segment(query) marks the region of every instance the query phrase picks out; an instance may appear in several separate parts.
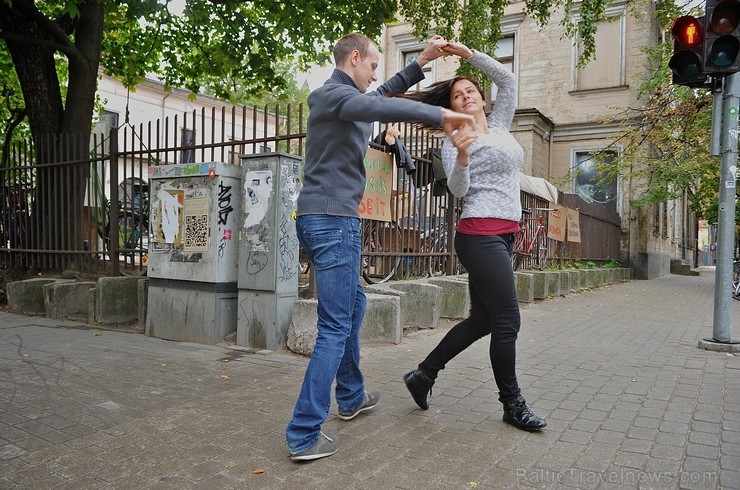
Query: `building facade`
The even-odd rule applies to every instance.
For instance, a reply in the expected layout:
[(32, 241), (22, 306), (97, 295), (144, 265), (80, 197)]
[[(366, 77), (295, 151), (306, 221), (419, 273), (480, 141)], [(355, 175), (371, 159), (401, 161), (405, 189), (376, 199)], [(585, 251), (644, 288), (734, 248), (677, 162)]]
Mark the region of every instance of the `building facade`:
[[(593, 153), (600, 152), (602, 158), (612, 158), (622, 151), (617, 139), (622, 121), (622, 109), (639, 106), (637, 95), (639, 85), (649, 69), (643, 47), (658, 45), (661, 34), (653, 13), (653, 4), (646, 1), (642, 15), (634, 16), (635, 5), (617, 0), (607, 10), (607, 19), (597, 26), (595, 59), (580, 67), (578, 62), (581, 46), (577, 40), (565, 37), (560, 22), (565, 14), (554, 12), (548, 25), (542, 27), (524, 12), (524, 2), (515, 2), (508, 5), (501, 21), (502, 38), (494, 49), (470, 46), (487, 52), (512, 69), (518, 79), (518, 108), (511, 130), (526, 152), (522, 173), (554, 182), (560, 191), (577, 194), (589, 203), (599, 203), (620, 214), (622, 221), (621, 257), (613, 257), (633, 269), (636, 277), (647, 279), (669, 273), (671, 259), (681, 259), (692, 266), (696, 265), (696, 220), (690, 216), (686, 200), (672, 201), (662, 205), (638, 209), (630, 204), (636, 199), (630, 175), (625, 175), (612, 182), (603, 183)], [(420, 54), (425, 44), (413, 38), (410, 24), (399, 23), (385, 26), (382, 40), (384, 77), (388, 78)], [(427, 78), (418, 88), (453, 77), (459, 65), (458, 59), (441, 58), (426, 66)], [(489, 95), (491, 103), (495, 103), (495, 86)]]

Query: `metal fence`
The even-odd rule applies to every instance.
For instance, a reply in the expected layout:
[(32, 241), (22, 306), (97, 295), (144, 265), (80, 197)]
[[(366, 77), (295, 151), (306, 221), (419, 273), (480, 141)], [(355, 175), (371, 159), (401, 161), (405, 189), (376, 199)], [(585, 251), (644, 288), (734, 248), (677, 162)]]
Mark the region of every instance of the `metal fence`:
[(621, 218), (617, 212), (610, 210), (602, 204), (587, 203), (579, 195), (558, 192), (558, 203), (571, 209), (578, 210), (581, 230), (581, 242), (555, 242), (551, 244), (551, 257), (556, 260), (561, 260), (565, 262), (592, 262), (596, 264), (601, 264), (608, 261), (620, 261)]
[[(148, 170), (150, 166), (180, 163), (221, 161), (239, 164), (239, 155), (276, 151), (302, 156), (304, 151), (306, 112), (301, 104), (260, 108), (240, 107), (195, 111), (137, 126), (124, 126), (106, 135), (69, 136), (63, 139), (43, 138), (14, 147), (0, 171), (1, 234), (0, 267), (17, 267), (27, 271), (72, 269), (110, 275), (145, 273), (148, 254), (149, 226)], [(399, 124), (401, 135), (417, 169), (412, 176), (399, 167), (396, 172), (391, 197), (393, 221), (376, 225), (391, 246), (379, 248), (365, 240), (363, 255), (367, 263), (389, 262), (396, 266), (395, 277), (412, 277), (463, 272), (453, 250), (453, 227), (459, 215), (460, 203), (435, 182), (432, 161), (434, 151), (442, 143), (439, 135), (408, 124)], [(550, 256), (601, 261), (619, 257), (619, 218), (601, 214), (584, 203), (564, 204), (580, 208), (582, 237), (587, 238), (579, 244), (550, 242)], [(547, 221), (547, 200), (522, 192), (522, 204)], [(376, 135), (386, 126), (376, 125)]]

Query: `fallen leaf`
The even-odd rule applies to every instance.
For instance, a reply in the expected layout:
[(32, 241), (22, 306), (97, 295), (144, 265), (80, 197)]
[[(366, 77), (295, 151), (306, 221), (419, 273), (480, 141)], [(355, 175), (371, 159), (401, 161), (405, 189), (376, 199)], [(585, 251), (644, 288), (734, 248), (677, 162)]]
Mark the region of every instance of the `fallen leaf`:
[(470, 482), (467, 484), (471, 487), (469, 488), (476, 488), (480, 485), (476, 482)]
[(165, 363), (160, 364), (161, 367), (165, 367), (168, 365)]
[(225, 362), (230, 362), (230, 359), (226, 358), (224, 358), (223, 357), (222, 362), (227, 363)]
[(94, 331), (93, 334), (95, 336), (100, 336), (102, 335), (100, 331)]
[(256, 469), (252, 471), (252, 474), (262, 474), (266, 471), (263, 469)]
[(222, 373), (220, 376), (221, 379), (226, 380), (230, 380), (231, 378), (231, 377), (227, 375)]

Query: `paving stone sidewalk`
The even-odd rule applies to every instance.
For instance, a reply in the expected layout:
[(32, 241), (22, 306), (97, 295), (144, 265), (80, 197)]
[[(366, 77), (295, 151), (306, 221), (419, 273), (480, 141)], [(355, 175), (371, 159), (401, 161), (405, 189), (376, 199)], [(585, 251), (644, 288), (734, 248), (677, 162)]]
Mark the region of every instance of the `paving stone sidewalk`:
[[(504, 424), (488, 356), (488, 340), (484, 338), (450, 363), (435, 383), (429, 411), (417, 410), (400, 377), (416, 365), (454, 323), (443, 319), (437, 329), (408, 333), (399, 345), (363, 345), (363, 369), (368, 387), (384, 394), (376, 409), (347, 422), (337, 419), (334, 403), (324, 429), (340, 438), (339, 453), (304, 465), (288, 461), (284, 435), (308, 360), (287, 352), (243, 353), (220, 347), (166, 341), (137, 334), (93, 329), (72, 323), (0, 312), (0, 489), (28, 488), (111, 489), (228, 489), (315, 489), (690, 488), (740, 488), (740, 356), (700, 350), (697, 341), (712, 334), (714, 270), (703, 268), (700, 276), (675, 276), (618, 284), (522, 307), (523, 326), (518, 343), (518, 373), (523, 392), (534, 412), (547, 419), (548, 427), (540, 433), (526, 433)], [(733, 302), (734, 337), (740, 336), (740, 302)]]

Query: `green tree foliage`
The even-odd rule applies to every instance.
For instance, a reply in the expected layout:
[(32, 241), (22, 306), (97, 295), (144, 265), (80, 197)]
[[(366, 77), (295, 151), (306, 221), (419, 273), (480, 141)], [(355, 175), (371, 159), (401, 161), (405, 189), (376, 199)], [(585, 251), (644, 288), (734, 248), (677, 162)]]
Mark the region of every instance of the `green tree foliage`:
[[(630, 186), (631, 205), (638, 206), (666, 202), (688, 194), (692, 210), (700, 217), (716, 224), (720, 165), (719, 157), (709, 155), (713, 98), (708, 89), (694, 89), (672, 84), (668, 62), (673, 52), (673, 43), (669, 36), (667, 43), (646, 49), (649, 61), (638, 91), (639, 106), (634, 108), (623, 108), (617, 119), (621, 121), (621, 134), (606, 151), (617, 150), (618, 159), (602, 158), (604, 153), (594, 155), (598, 170), (604, 173), (604, 180), (622, 179), (623, 186)], [(671, 22), (681, 14), (674, 4), (658, 10), (657, 18), (666, 33), (670, 28)]]
[[(449, 39), (456, 39), (470, 46), (478, 47), (495, 46), (501, 36), (500, 21), (506, 6), (513, 2), (506, 0), (470, 0), (463, 2), (456, 0), (400, 0), (401, 12), (404, 18), (412, 24), (415, 36), (419, 39), (425, 39), (431, 30)], [(553, 12), (562, 10), (565, 14), (560, 22), (565, 38), (578, 39), (582, 44), (582, 52), (579, 63), (583, 64), (595, 56), (595, 34), (598, 23), (606, 19), (605, 11), (611, 2), (607, 0), (576, 1), (572, 0), (524, 0), (524, 11), (542, 27), (549, 23)], [(459, 74), (472, 74), (476, 71), (471, 65), (463, 64), (459, 70)]]
[[(1, 76), (0, 81), (0, 135), (0, 145), (0, 168), (7, 166), (10, 158), (11, 146), (14, 142), (19, 142), (28, 137), (27, 125), (24, 124), (27, 114), (19, 81), (16, 76)], [(0, 73), (7, 74), (14, 74), (14, 70), (10, 56), (3, 43), (0, 47)]]
[[(289, 80), (279, 68), (281, 63), (296, 60), (299, 69), (329, 60), (331, 46), (340, 36), (356, 30), (377, 39), (385, 23), (394, 21), (399, 14), (410, 20), (419, 39), (426, 39), (431, 30), (474, 46), (493, 46), (500, 35), (500, 21), (506, 1), (500, 0), (400, 0), (357, 0), (350, 2), (335, 0), (297, 0), (289, 2), (273, 0), (185, 0), (183, 12), (177, 11), (173, 0), (0, 0), (0, 35), (13, 66), (0, 51), (0, 65), (3, 79), (17, 78), (8, 84), (17, 96), (19, 86), (23, 96), (23, 105), (8, 99), (16, 109), (26, 111), (28, 127), (36, 143), (36, 164), (51, 162), (55, 155), (65, 154), (73, 160), (83, 158), (92, 126), (99, 69), (118, 79), (131, 90), (151, 72), (169, 85), (188, 89), (194, 93), (206, 91), (226, 100), (285, 91)], [(526, 11), (542, 24), (548, 21), (553, 10), (562, 9), (570, 15), (578, 4), (578, 16), (565, 15), (566, 36), (578, 35), (587, 59), (593, 54), (593, 31), (608, 2), (604, 0), (525, 0)], [(53, 191), (34, 204), (34, 228), (45, 229), (64, 218), (61, 213), (81, 213), (88, 168), (75, 169), (73, 192)], [(36, 174), (36, 189), (53, 189), (54, 176), (43, 168)], [(70, 135), (78, 135), (73, 149), (62, 147)], [(66, 78), (60, 76), (57, 66), (60, 60), (66, 64)], [(74, 247), (72, 243), (56, 243), (53, 247)], [(9, 109), (7, 120), (13, 122), (13, 110)]]
[[(278, 63), (275, 70), (286, 82), (283, 89), (257, 95), (235, 91), (232, 97), (232, 102), (264, 109), (266, 113), (279, 116), (280, 123), (280, 134), (305, 134), (308, 117), (307, 100), (309, 93), (309, 88), (299, 87), (295, 72), (295, 65), (290, 63)], [(276, 150), (299, 155), (301, 154), (300, 141), (290, 140), (285, 140), (278, 143)]]
[[(378, 36), (384, 23), (393, 21), (398, 14), (412, 22), (419, 39), (425, 39), (431, 29), (474, 46), (493, 46), (500, 35), (499, 20), (507, 3), (501, 0), (471, 0), (463, 7), (459, 0), (403, 0), (399, 3), (391, 0), (344, 2), (328, 0), (310, 0), (287, 2), (268, 0), (249, 2), (238, 0), (186, 0), (184, 10), (178, 12), (171, 0), (0, 0), (0, 33), (12, 58), (13, 70), (6, 63), (2, 65), (4, 78), (17, 77), (23, 92), (31, 132), (35, 134), (89, 133), (94, 107), (94, 95), (98, 68), (102, 67), (108, 75), (121, 79), (125, 86), (132, 89), (149, 73), (157, 73), (167, 85), (185, 88), (197, 93), (205, 90), (223, 99), (277, 92), (286, 88), (288, 80), (279, 68), (282, 62), (296, 60), (299, 68), (304, 69), (311, 63), (326, 63), (330, 58), (330, 47), (339, 36), (354, 31), (360, 31), (372, 37)], [(584, 57), (592, 57), (594, 21), (601, 18), (607, 1), (580, 2), (579, 17), (567, 16), (563, 22), (568, 36), (578, 36), (585, 43)], [(528, 0), (525, 4), (529, 14), (544, 25), (554, 9), (559, 8), (571, 13), (577, 2), (558, 0)], [(53, 68), (55, 56), (62, 56), (69, 64), (69, 97), (63, 97), (61, 86), (65, 84)]]
[[(716, 223), (720, 164), (719, 158), (710, 156), (712, 97), (707, 90), (672, 85), (668, 62), (673, 52), (673, 43), (669, 34), (666, 42), (654, 47), (645, 47), (649, 59), (644, 71), (634, 78), (639, 81), (638, 102), (636, 107), (622, 108), (621, 112), (607, 122), (619, 121), (621, 125), (620, 135), (608, 148), (594, 154), (597, 170), (603, 174), (602, 182), (611, 182), (622, 178), (622, 186), (630, 188), (631, 205), (640, 206), (666, 202), (688, 194), (692, 210), (711, 223)], [(668, 33), (674, 20), (683, 14), (703, 15), (703, 5), (695, 2), (658, 2), (655, 9), (655, 20), (659, 31)], [(584, 56), (590, 57), (594, 46), (591, 40), (593, 24), (602, 20), (601, 6), (589, 5), (587, 15), (590, 19), (582, 24), (564, 24), (566, 35), (577, 35), (584, 42)], [(632, 15), (643, 15), (634, 3)], [(564, 177), (570, 182), (573, 175)], [(612, 159), (615, 149), (618, 157)]]

